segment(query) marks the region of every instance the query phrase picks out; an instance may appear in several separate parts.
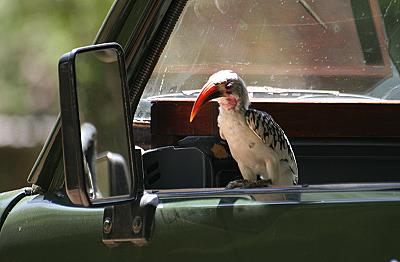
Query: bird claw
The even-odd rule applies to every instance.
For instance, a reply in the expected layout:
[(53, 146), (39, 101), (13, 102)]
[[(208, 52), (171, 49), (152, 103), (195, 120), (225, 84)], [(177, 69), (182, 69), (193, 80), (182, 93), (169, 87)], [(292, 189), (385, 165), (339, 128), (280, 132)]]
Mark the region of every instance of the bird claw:
[(224, 188), (226, 189), (243, 188), (248, 182), (248, 180), (242, 179), (238, 180), (236, 180), (229, 182), (227, 186)]
[(270, 179), (266, 180), (261, 179), (253, 182), (244, 179), (242, 180), (236, 180), (229, 182), (225, 189), (244, 188), (248, 188), (267, 187), (271, 185), (272, 185), (272, 181)]
[(243, 188), (253, 188), (264, 187), (268, 187), (272, 185), (272, 181), (270, 179), (266, 180), (261, 179), (253, 182), (248, 182), (245, 186), (244, 184)]

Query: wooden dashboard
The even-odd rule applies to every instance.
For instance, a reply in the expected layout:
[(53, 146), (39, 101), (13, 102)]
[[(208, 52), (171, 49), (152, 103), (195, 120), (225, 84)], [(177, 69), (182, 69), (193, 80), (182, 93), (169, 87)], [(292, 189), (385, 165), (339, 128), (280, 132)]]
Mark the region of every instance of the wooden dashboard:
[[(309, 102), (300, 102), (253, 102), (251, 107), (267, 112), (281, 125), (288, 137), (293, 138), (400, 138), (400, 105), (399, 101), (387, 102), (331, 102), (327, 103)], [(151, 110), (151, 139), (154, 146), (172, 144), (180, 138), (187, 136), (219, 136), (217, 123), (218, 109), (218, 104), (213, 101), (205, 105), (199, 113), (193, 123), (189, 123), (189, 117), (193, 101), (176, 101), (160, 100), (153, 102)]]

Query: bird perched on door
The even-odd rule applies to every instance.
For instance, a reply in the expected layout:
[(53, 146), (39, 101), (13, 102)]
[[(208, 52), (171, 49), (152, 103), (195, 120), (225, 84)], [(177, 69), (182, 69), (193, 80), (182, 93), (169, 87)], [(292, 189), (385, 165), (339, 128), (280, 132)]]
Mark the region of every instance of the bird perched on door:
[(230, 70), (222, 70), (212, 75), (203, 87), (192, 108), (190, 119), (191, 123), (202, 106), (212, 99), (218, 98), (219, 107), (218, 124), (221, 138), (227, 141), (232, 155), (238, 164), (243, 180), (238, 180), (230, 182), (226, 188), (246, 187), (246, 188), (272, 185), (287, 186), (297, 184), (298, 180), (298, 169), (294, 154), (290, 144), (284, 132), (278, 124), (274, 121), (270, 115), (264, 112), (249, 108), (250, 103), (247, 89), (243, 80), (234, 72)]

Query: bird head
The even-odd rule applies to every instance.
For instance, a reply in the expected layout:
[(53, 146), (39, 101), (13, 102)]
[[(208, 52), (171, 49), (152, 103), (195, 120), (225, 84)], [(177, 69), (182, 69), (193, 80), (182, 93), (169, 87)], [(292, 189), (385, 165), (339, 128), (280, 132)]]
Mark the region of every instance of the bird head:
[(221, 107), (226, 110), (238, 110), (247, 109), (250, 103), (247, 90), (244, 81), (240, 78), (238, 74), (230, 70), (223, 70), (218, 72), (211, 75), (209, 79), (203, 87), (192, 108), (190, 119), (191, 123), (197, 114), (202, 106), (206, 104), (209, 101), (215, 98), (218, 98), (218, 102)]

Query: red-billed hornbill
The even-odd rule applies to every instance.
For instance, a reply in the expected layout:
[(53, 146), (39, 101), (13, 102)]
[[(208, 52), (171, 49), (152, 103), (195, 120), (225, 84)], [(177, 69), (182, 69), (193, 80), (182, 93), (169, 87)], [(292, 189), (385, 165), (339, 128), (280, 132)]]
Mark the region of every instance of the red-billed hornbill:
[(202, 89), (193, 106), (190, 118), (191, 123), (202, 106), (212, 99), (218, 98), (219, 108), (218, 124), (221, 138), (227, 141), (232, 155), (238, 164), (239, 168), (244, 179), (230, 182), (226, 188), (245, 187), (252, 187), (274, 185), (286, 186), (296, 184), (298, 180), (298, 170), (294, 154), (287, 138), (280, 126), (267, 113), (249, 108), (250, 103), (248, 93), (244, 82), (237, 74), (230, 70), (222, 70), (212, 75)]

